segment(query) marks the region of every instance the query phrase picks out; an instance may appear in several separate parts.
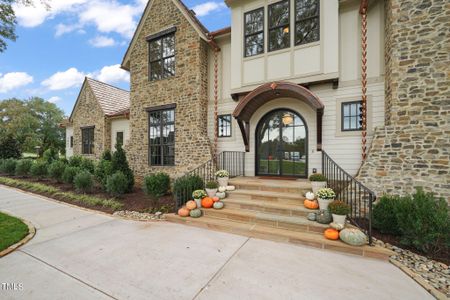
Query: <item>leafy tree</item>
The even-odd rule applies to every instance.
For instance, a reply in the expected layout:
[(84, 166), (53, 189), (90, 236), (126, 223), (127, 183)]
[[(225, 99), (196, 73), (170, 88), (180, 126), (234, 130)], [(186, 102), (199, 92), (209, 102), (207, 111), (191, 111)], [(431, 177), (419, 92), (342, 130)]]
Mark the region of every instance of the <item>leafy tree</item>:
[(116, 150), (113, 155), (112, 158), (112, 167), (113, 173), (120, 171), (124, 174), (128, 181), (128, 186), (126, 192), (130, 194), (133, 190), (134, 184), (135, 183), (134, 178), (133, 172), (129, 166), (126, 156), (126, 154), (122, 147), (118, 144), (116, 146)]
[(18, 141), (14, 138), (12, 134), (4, 134), (0, 133), (0, 158), (3, 159), (12, 158), (16, 158), (16, 159), (21, 157), (21, 147)]

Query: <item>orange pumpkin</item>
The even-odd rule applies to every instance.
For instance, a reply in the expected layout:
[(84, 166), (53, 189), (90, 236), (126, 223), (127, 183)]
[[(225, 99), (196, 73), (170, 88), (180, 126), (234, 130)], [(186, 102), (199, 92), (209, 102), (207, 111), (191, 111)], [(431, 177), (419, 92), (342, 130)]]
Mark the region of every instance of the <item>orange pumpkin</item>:
[(192, 210), (198, 207), (197, 206), (197, 205), (195, 201), (191, 200), (186, 203), (186, 208), (190, 210)]
[(190, 210), (185, 207), (183, 207), (178, 210), (178, 215), (182, 217), (186, 217), (189, 216)]
[(319, 206), (318, 202), (315, 200), (307, 200), (307, 198), (304, 202), (304, 206), (309, 209), (317, 209)]
[(210, 208), (213, 207), (214, 202), (212, 198), (208, 197), (204, 197), (206, 198), (203, 198), (201, 202), (202, 206), (202, 207), (206, 208)]
[(331, 228), (324, 230), (324, 234), (325, 238), (332, 240), (338, 240), (339, 238), (339, 232), (335, 229)]
[(216, 202), (220, 201), (220, 198), (216, 196), (212, 198), (214, 202)]

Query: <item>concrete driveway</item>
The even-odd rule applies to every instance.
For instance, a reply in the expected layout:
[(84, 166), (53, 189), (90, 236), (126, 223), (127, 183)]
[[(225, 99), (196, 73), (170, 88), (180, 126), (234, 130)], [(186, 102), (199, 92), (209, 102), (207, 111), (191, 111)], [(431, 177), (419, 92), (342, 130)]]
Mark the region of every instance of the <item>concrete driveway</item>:
[[(30, 220), (37, 229), (37, 234), (30, 242), (15, 252), (0, 259), (0, 299), (208, 299), (409, 299), (433, 299), (425, 290), (391, 264), (375, 260), (310, 248), (254, 239), (163, 222), (157, 223), (143, 223), (119, 219), (69, 206), (0, 186), (0, 210)], [(2, 283), (15, 283), (23, 286), (15, 291), (6, 291)]]

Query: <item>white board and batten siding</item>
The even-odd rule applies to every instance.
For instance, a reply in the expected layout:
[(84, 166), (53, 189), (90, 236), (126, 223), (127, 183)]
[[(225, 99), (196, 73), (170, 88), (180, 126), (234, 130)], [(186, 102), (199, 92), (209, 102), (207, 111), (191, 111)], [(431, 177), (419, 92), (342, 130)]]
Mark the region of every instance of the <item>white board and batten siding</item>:
[(117, 140), (117, 133), (119, 132), (123, 132), (124, 146), (126, 146), (129, 140), (130, 136), (130, 122), (129, 120), (124, 118), (125, 119), (115, 119), (111, 120), (111, 151), (115, 151), (115, 148)]
[(71, 145), (71, 137), (73, 140), (73, 127), (69, 126), (67, 126), (66, 129), (66, 149), (65, 147), (66, 153), (66, 157), (68, 158), (73, 156), (73, 145)]

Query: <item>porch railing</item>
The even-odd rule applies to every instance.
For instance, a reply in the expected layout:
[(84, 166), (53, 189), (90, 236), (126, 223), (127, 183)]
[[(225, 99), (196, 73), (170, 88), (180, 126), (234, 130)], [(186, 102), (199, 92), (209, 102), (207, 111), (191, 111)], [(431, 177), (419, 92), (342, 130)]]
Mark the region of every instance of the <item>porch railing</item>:
[(369, 238), (369, 244), (372, 245), (372, 206), (376, 199), (375, 193), (365, 186), (344, 170), (324, 151), (322, 151), (322, 172), (327, 178), (327, 186), (333, 189), (336, 194), (336, 199), (341, 200), (350, 205), (351, 209), (350, 215), (348, 216), (352, 224), (353, 224), (365, 232)]
[[(176, 211), (189, 200), (192, 199), (192, 192), (196, 189), (203, 189), (208, 181), (216, 181), (215, 175), (216, 171), (222, 169), (227, 170), (230, 174), (230, 178), (241, 176), (245, 176), (245, 152), (231, 151), (226, 151), (219, 153), (216, 159), (212, 159), (183, 175), (176, 180), (176, 186), (174, 192), (176, 204)], [(191, 185), (192, 181), (196, 184)]]

